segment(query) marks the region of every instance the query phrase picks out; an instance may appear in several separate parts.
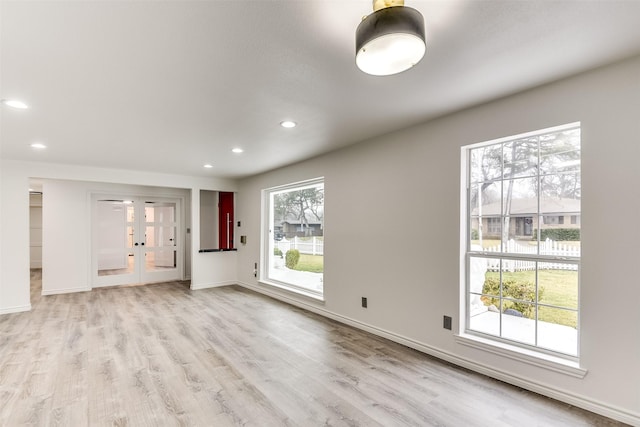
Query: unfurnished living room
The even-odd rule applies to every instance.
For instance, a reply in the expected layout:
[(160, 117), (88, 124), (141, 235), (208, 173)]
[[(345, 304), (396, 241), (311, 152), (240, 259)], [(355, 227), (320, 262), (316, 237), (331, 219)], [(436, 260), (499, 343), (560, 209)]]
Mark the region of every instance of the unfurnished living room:
[(640, 425), (640, 289), (637, 271), (640, 232), (633, 219), (640, 208), (640, 0), (302, 0), (34, 1), (0, 0), (0, 426), (597, 426)]

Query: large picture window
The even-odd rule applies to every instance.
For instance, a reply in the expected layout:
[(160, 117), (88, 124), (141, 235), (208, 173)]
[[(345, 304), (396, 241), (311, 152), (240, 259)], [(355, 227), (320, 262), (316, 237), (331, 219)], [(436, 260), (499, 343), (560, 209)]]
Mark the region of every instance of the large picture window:
[(580, 232), (581, 190), (580, 167), (580, 128), (578, 123), (464, 147), (463, 155), (466, 166), (463, 180), (466, 184), (465, 228), (466, 252), (466, 332), (572, 358), (578, 357)]
[(324, 245), (324, 178), (312, 180), (264, 190), (264, 201), (263, 222), (265, 241), (261, 274), (261, 281), (309, 296), (322, 299), (323, 295)]

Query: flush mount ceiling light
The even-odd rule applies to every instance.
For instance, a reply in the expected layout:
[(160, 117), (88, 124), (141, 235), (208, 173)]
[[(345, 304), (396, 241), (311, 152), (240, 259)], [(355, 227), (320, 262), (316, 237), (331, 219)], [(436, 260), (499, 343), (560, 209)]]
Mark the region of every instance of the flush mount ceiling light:
[(356, 31), (356, 63), (359, 69), (368, 74), (379, 76), (397, 74), (414, 66), (422, 59), (426, 50), (424, 20), (421, 14), (417, 10), (404, 6), (404, 0), (373, 0), (373, 13), (363, 18)]
[(28, 107), (24, 102), (17, 100), (12, 100), (2, 99), (0, 102), (4, 105), (14, 108), (19, 109), (27, 109)]
[(208, 169), (213, 168), (213, 165), (211, 164), (206, 164), (204, 165), (203, 166), (203, 167)]
[(241, 148), (237, 147), (230, 150), (234, 153), (239, 154), (244, 152), (245, 151)]
[(48, 147), (44, 144), (40, 143), (34, 143), (29, 146), (32, 148), (38, 150), (43, 150), (47, 148)]

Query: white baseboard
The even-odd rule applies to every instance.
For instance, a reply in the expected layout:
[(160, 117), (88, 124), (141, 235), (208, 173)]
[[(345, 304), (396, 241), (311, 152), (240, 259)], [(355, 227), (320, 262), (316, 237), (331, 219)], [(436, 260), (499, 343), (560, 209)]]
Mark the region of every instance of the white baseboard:
[(80, 292), (87, 292), (92, 290), (92, 288), (82, 287), (84, 288), (69, 288), (50, 290), (42, 290), (41, 295), (44, 296), (73, 293)]
[(32, 307), (29, 303), (28, 305), (0, 308), (0, 315), (7, 314), (17, 313), (22, 312), (30, 311)]
[(195, 284), (191, 283), (190, 288), (192, 290), (199, 290), (212, 288), (226, 286), (238, 284), (238, 282), (236, 281), (225, 281), (221, 282), (211, 283)]
[(461, 357), (440, 349), (365, 323), (332, 312), (320, 306), (304, 302), (270, 290), (262, 286), (241, 282), (236, 282), (241, 286), (312, 312), (398, 343), (451, 363), (508, 383), (572, 405), (635, 426), (640, 426), (640, 414), (616, 407), (582, 396), (559, 389), (486, 365), (477, 362), (473, 360)]

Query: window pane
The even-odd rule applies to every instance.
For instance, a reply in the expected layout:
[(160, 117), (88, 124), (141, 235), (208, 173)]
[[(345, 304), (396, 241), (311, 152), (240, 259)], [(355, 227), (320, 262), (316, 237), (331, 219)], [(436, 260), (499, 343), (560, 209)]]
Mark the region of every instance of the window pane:
[(580, 128), (571, 130), (544, 135), (540, 136), (540, 164), (541, 174), (553, 174), (571, 171), (580, 171)]
[(503, 208), (502, 212), (504, 216), (535, 215), (538, 211), (538, 205), (537, 190), (538, 186), (536, 178), (524, 178), (503, 181)]
[(147, 251), (145, 253), (145, 271), (157, 271), (176, 268), (177, 265), (176, 260), (176, 250), (164, 249), (163, 250)]
[[(541, 177), (541, 198), (548, 200), (547, 204), (555, 202), (564, 211), (579, 211), (579, 204), (576, 210), (572, 204), (562, 204), (562, 199), (579, 200), (581, 193), (581, 175), (578, 173), (566, 173), (553, 175), (549, 175)], [(554, 205), (548, 206), (544, 203), (541, 207), (541, 212), (554, 212), (558, 211), (557, 206), (554, 210)]]
[[(578, 309), (578, 273), (576, 264), (556, 263), (540, 263), (538, 274), (538, 293), (539, 291), (538, 301), (542, 304), (574, 309)], [(576, 327), (576, 324), (564, 323), (565, 325)], [(547, 319), (541, 317), (542, 321)], [(541, 316), (543, 312), (541, 308)]]
[(469, 284), (470, 288), (469, 301), (470, 329), (494, 335), (499, 336), (500, 332), (500, 276), (499, 272), (500, 266), (500, 260), (494, 258), (470, 257), (469, 266)]
[[(469, 329), (475, 331), (496, 336), (500, 336), (500, 316), (499, 307), (496, 309), (487, 307), (481, 311), (475, 311), (470, 313), (469, 322)], [(470, 306), (475, 296), (470, 293)]]
[(277, 283), (292, 286), (292, 290), (299, 290), (308, 291), (314, 294), (322, 295), (323, 291), (324, 247), (324, 183), (317, 182), (283, 190), (274, 190), (269, 192), (269, 217), (268, 221), (269, 237), (269, 244), (266, 256), (267, 274), (268, 279)]
[(521, 177), (537, 176), (538, 154), (538, 137), (533, 138), (527, 138), (511, 142), (504, 145), (504, 179), (509, 179)]
[(481, 182), (488, 181), (502, 177), (502, 144), (497, 144), (495, 145), (481, 147), (470, 150), (471, 182)]
[(540, 320), (538, 323), (538, 346), (570, 355), (577, 355), (577, 311), (540, 306), (539, 311)]
[[(469, 266), (469, 284), (470, 286), (469, 291), (477, 295), (486, 294), (497, 296), (499, 296), (499, 290), (496, 285), (494, 292), (488, 291), (484, 288), (487, 277), (487, 273), (490, 268), (499, 269), (500, 260), (496, 259), (479, 257), (470, 257)], [(481, 304), (481, 302), (478, 298), (474, 304)]]
[[(581, 193), (580, 170), (580, 129), (574, 128), (537, 134), (508, 141), (469, 149), (469, 160), (469, 254), (481, 251), (496, 258), (472, 256), (468, 258), (468, 324), (470, 330), (498, 336), (531, 346), (540, 346), (568, 354), (577, 354), (578, 265), (566, 260), (580, 260), (580, 203)], [(563, 330), (573, 330), (573, 335), (565, 341), (567, 348), (553, 343), (550, 338), (554, 330), (547, 325), (557, 328), (559, 339), (563, 339)], [(548, 335), (542, 345), (539, 341), (544, 333)]]
[[(518, 306), (519, 310), (513, 307), (509, 301), (509, 304), (505, 303), (505, 307), (501, 316), (502, 324), (502, 337), (512, 340), (532, 345), (535, 345), (536, 331), (535, 310), (535, 305), (522, 303)], [(532, 318), (524, 315), (523, 312), (532, 313)]]
[[(501, 233), (501, 182), (485, 183), (472, 184), (470, 188), (470, 239), (473, 244), (481, 244), (486, 247), (499, 245)], [(494, 240), (494, 242), (487, 242), (490, 240)]]
[(508, 180), (503, 182), (503, 243), (505, 243), (505, 252), (514, 253), (528, 253), (535, 254), (537, 251), (536, 247), (537, 241), (534, 232), (538, 209), (537, 187), (538, 188), (537, 178), (523, 178), (519, 179)]

